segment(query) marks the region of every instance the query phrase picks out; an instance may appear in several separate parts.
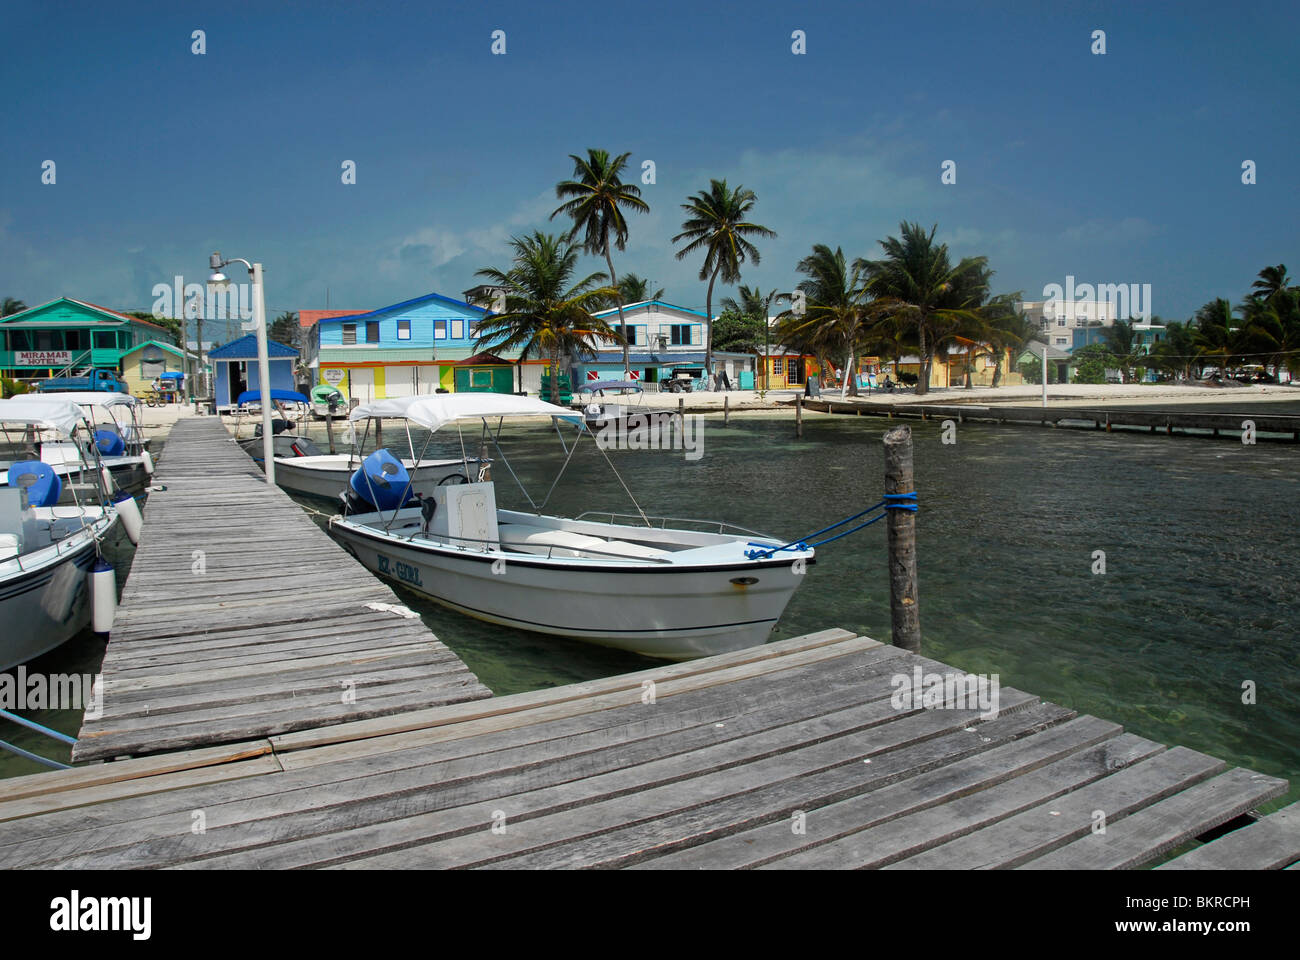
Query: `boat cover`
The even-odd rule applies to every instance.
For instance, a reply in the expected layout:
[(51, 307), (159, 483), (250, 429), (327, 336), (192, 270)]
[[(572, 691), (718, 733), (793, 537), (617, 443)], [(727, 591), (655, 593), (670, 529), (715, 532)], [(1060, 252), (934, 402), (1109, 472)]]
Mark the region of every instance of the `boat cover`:
[(486, 392), (472, 393), (420, 395), (384, 399), (360, 405), (351, 411), (349, 419), (354, 421), (372, 418), (388, 418), (407, 419), (433, 431), (455, 420), (510, 416), (545, 416), (571, 419), (576, 416), (573, 410), (530, 397)]
[[(13, 464), (8, 471), (7, 481), (11, 488), (26, 486), (29, 505), (36, 507), (50, 507), (57, 504), (62, 492), (62, 483), (52, 467), (42, 461), (20, 461)], [(25, 477), (34, 478), (25, 484), (20, 481)]]
[[(310, 404), (308, 397), (295, 391), (279, 389), (271, 389), (270, 394), (271, 401), (292, 402)], [(262, 398), (262, 391), (258, 389), (245, 391), (238, 395), (235, 402), (238, 407), (248, 403), (260, 403)]]
[(66, 436), (71, 436), (86, 417), (80, 406), (66, 399), (66, 394), (55, 395), (20, 395), (12, 398), (0, 400), (0, 422), (17, 424), (21, 423), (57, 431)]
[(118, 406), (124, 406), (133, 407), (139, 404), (139, 399), (126, 393), (103, 391), (99, 392), (91, 391), (70, 391), (58, 393), (58, 397), (85, 406), (96, 406), (106, 408)]

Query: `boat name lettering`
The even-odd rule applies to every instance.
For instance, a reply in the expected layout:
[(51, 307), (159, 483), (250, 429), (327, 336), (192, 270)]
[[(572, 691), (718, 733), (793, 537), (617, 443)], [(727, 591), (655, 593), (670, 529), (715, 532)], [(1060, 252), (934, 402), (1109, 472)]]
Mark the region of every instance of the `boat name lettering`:
[(395, 576), (401, 581), (417, 586), (423, 586), (418, 567), (399, 561), (394, 560), (380, 553), (377, 557), (377, 565), (379, 573)]

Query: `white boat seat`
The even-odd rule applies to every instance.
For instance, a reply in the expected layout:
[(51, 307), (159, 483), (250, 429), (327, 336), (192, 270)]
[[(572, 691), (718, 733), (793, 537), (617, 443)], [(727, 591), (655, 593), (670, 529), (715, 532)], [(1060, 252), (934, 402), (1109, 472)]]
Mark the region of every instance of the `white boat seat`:
[(500, 544), (525, 552), (564, 557), (605, 556), (645, 559), (665, 558), (670, 555), (668, 551), (626, 541), (604, 539), (557, 529), (517, 523), (501, 523), (498, 529)]
[(19, 534), (7, 533), (0, 533), (0, 562), (12, 559), (18, 556), (20, 552), (21, 541)]

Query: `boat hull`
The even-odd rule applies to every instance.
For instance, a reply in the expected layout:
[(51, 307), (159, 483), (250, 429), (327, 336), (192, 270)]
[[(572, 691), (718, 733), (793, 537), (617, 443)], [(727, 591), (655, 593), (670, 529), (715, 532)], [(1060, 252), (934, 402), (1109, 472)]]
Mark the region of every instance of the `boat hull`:
[(764, 643), (802, 579), (802, 566), (787, 559), (682, 566), (645, 564), (634, 567), (595, 563), (577, 565), (530, 556), (423, 545), (336, 516), (330, 530), (361, 563), (380, 576), (471, 617), (520, 629), (567, 637), (660, 659), (681, 660), (724, 653)]
[[(81, 541), (70, 544), (54, 558), (34, 565), (26, 563), (20, 572), (12, 560), (0, 566), (0, 633), (0, 671), (29, 661), (65, 643), (88, 626), (91, 613), (90, 574), (96, 558), (95, 539), (87, 532), (73, 535)], [(110, 529), (116, 518), (111, 516), (96, 521), (95, 528), (101, 537)]]

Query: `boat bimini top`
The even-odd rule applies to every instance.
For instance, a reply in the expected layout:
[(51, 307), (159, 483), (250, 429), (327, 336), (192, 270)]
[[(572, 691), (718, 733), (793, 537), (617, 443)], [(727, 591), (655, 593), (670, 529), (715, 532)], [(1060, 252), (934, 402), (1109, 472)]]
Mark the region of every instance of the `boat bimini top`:
[(378, 400), (358, 406), (350, 412), (349, 419), (354, 421), (383, 418), (405, 419), (434, 431), (447, 424), (459, 420), (522, 416), (542, 416), (576, 420), (573, 410), (530, 397), (495, 393), (460, 393), (450, 394), (418, 395)]
[(21, 395), (8, 399), (0, 400), (0, 423), (20, 425), (55, 431), (65, 437), (72, 437), (79, 426), (89, 426), (85, 413), (79, 404), (66, 398), (77, 394), (58, 394), (54, 395)]

